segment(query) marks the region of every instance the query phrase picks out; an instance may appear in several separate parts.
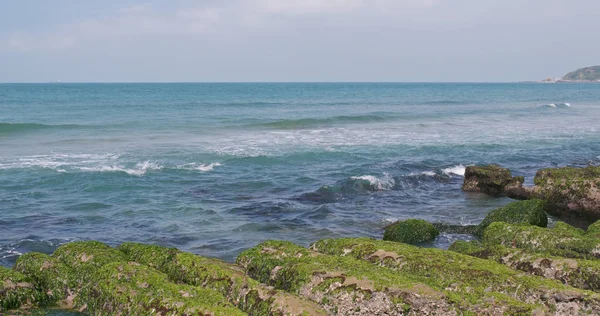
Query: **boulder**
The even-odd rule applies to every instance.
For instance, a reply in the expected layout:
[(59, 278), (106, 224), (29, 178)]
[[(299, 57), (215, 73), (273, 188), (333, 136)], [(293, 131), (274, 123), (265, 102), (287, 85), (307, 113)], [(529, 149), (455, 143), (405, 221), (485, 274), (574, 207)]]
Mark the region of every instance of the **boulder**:
[(600, 167), (589, 166), (585, 168), (573, 168), (569, 167), (542, 169), (537, 172), (534, 180), (535, 186), (533, 190), (533, 197), (546, 200), (548, 203), (547, 211), (551, 214), (570, 222), (578, 222), (583, 221), (588, 224), (600, 219)]
[(466, 192), (479, 192), (491, 195), (499, 195), (504, 194), (506, 186), (520, 186), (524, 181), (524, 177), (512, 177), (510, 170), (491, 163), (490, 165), (485, 166), (468, 166), (465, 171), (465, 177), (462, 190)]
[(400, 221), (386, 227), (383, 238), (385, 240), (405, 243), (410, 244), (418, 244), (434, 240), (439, 234), (439, 232), (434, 225), (426, 221), (417, 219), (408, 219), (410, 220)]
[(542, 227), (546, 227), (548, 223), (548, 219), (544, 210), (546, 203), (541, 200), (533, 199), (535, 200), (520, 201), (511, 203), (501, 208), (496, 209), (490, 212), (481, 223), (480, 223), (475, 231), (475, 235), (482, 236), (485, 229), (493, 222), (503, 222), (513, 224), (528, 224)]

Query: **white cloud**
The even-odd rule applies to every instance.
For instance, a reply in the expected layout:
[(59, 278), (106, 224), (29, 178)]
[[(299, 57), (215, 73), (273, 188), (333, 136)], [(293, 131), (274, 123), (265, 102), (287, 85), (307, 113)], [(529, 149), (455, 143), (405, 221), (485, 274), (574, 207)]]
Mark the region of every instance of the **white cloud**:
[(205, 32), (220, 19), (220, 10), (216, 8), (193, 8), (169, 10), (159, 10), (148, 4), (119, 9), (113, 15), (100, 18), (92, 18), (84, 19), (57, 26), (47, 31), (37, 32), (13, 32), (4, 37), (0, 37), (0, 50), (17, 51), (54, 51), (68, 49), (83, 41), (96, 40), (101, 41), (136, 37), (134, 36), (151, 34), (156, 35), (189, 34), (196, 34)]

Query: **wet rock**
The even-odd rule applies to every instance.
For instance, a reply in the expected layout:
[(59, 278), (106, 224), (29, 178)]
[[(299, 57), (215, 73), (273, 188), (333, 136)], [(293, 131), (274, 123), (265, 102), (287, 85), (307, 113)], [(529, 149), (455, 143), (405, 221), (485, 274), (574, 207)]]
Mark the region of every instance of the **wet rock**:
[(600, 261), (558, 257), (542, 253), (533, 253), (520, 249), (509, 248), (502, 246), (484, 246), (479, 242), (468, 242), (460, 241), (454, 243), (449, 250), (479, 258), (493, 260), (499, 263), (504, 264), (514, 269), (526, 272), (526, 273), (560, 281), (564, 284), (586, 290), (591, 290), (596, 292), (600, 292)]
[(383, 238), (385, 240), (413, 244), (417, 244), (434, 240), (439, 234), (439, 232), (435, 226), (427, 221), (415, 219), (408, 219), (410, 220), (400, 221), (386, 227)]
[(268, 241), (244, 252), (237, 258), (237, 262), (244, 267), (247, 274), (261, 282), (306, 298), (318, 303), (331, 313), (338, 315), (402, 315), (410, 312), (415, 314), (456, 315), (455, 307), (451, 306), (443, 292), (407, 276), (395, 273), (388, 269), (371, 265), (366, 262), (346, 257), (330, 256), (317, 253), (285, 241)]
[(87, 313), (94, 314), (151, 315), (246, 315), (228, 302), (221, 294), (216, 291), (196, 286), (181, 284), (176, 284), (169, 281), (166, 275), (152, 268), (133, 262), (126, 263), (116, 262), (104, 266), (93, 276), (94, 282), (88, 286), (83, 288), (81, 294), (81, 300), (86, 302)]
[(73, 279), (75, 272), (69, 267), (65, 265), (55, 258), (45, 254), (32, 252), (23, 255), (19, 257), (13, 269), (18, 272), (21, 273), (30, 279), (36, 290), (45, 294), (37, 297), (34, 303), (38, 305), (52, 305), (66, 300), (73, 287)]
[(247, 313), (255, 315), (326, 315), (325, 311), (316, 304), (284, 292), (271, 289), (245, 275), (240, 267), (215, 259), (201, 257), (170, 248), (132, 243), (125, 243), (118, 247), (131, 260), (154, 268), (166, 274), (171, 281), (197, 286), (201, 286), (218, 291), (234, 305)]
[(600, 167), (589, 166), (585, 168), (573, 168), (569, 167), (542, 169), (537, 172), (534, 181), (535, 185), (534, 192), (535, 197), (546, 200), (549, 203), (547, 211), (551, 214), (562, 218), (568, 221), (584, 220), (589, 224), (600, 219)]
[[(410, 275), (416, 279), (425, 280), (429, 286), (445, 289), (447, 296), (457, 295), (455, 303), (469, 311), (484, 314), (493, 310), (507, 314), (525, 313), (530, 314), (535, 310), (544, 310), (548, 312), (559, 307), (558, 303), (542, 300), (546, 295), (563, 296), (583, 295), (593, 300), (592, 304), (582, 297), (577, 301), (578, 306), (591, 312), (599, 302), (599, 296), (565, 286), (558, 282), (553, 282), (543, 278), (527, 276), (500, 264), (438, 249), (417, 248), (412, 246), (364, 238), (324, 239), (312, 245), (311, 249), (331, 255), (351, 257), (369, 262), (373, 265), (387, 267), (401, 274)], [(473, 302), (491, 301), (495, 301), (485, 308)], [(475, 242), (472, 248), (480, 248)]]
[(521, 185), (524, 181), (523, 177), (512, 177), (510, 170), (491, 163), (490, 165), (484, 166), (468, 166), (465, 171), (465, 177), (462, 190), (468, 192), (479, 192), (491, 195), (499, 195), (504, 193), (507, 186), (513, 187)]
[(32, 301), (40, 299), (45, 300), (45, 294), (36, 290), (32, 282), (24, 275), (11, 269), (0, 267), (0, 315), (5, 311), (22, 307), (28, 307), (32, 305)]
[(479, 236), (483, 236), (483, 232), (492, 222), (503, 222), (513, 224), (528, 224), (542, 227), (546, 227), (548, 223), (548, 219), (545, 210), (546, 201), (533, 199), (535, 200), (520, 201), (511, 203), (503, 207), (494, 210), (490, 212), (478, 226), (474, 233)]
[(536, 253), (544, 253), (556, 256), (569, 258), (596, 259), (600, 258), (600, 239), (588, 236), (581, 230), (559, 221), (554, 228), (550, 229), (535, 226), (515, 225), (502, 222), (494, 222), (487, 227), (483, 234), (483, 243), (486, 245), (500, 245), (511, 248), (517, 248)]

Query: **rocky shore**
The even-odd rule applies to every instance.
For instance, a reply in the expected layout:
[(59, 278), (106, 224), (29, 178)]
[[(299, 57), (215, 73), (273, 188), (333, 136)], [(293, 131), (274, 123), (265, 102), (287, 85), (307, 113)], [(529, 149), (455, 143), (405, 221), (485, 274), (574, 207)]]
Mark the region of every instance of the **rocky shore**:
[[(29, 253), (21, 256), (12, 269), (0, 267), (0, 315), (39, 315), (38, 308), (53, 308), (80, 312), (90, 315), (600, 315), (600, 167), (543, 169), (535, 176), (535, 187), (523, 187), (523, 177), (513, 177), (509, 170), (496, 165), (467, 167), (463, 190), (494, 195), (506, 195), (520, 200), (493, 211), (477, 226), (459, 227), (416, 220), (401, 221), (387, 227), (382, 240), (363, 238), (328, 239), (316, 241), (308, 249), (285, 241), (267, 241), (241, 253), (234, 264), (158, 246), (126, 243), (114, 248), (95, 241), (81, 241), (61, 245), (53, 254)], [(436, 237), (441, 230), (470, 233), (478, 238), (474, 242), (457, 241), (447, 250), (418, 247)], [(548, 228), (548, 213), (563, 220)]]

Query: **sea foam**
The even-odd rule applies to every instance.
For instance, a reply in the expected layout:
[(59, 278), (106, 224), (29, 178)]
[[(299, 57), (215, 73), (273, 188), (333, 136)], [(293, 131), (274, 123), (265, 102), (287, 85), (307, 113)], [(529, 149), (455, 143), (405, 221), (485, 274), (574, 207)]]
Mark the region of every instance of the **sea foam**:
[(359, 180), (368, 181), (373, 189), (378, 190), (388, 190), (392, 189), (395, 185), (395, 180), (391, 175), (387, 173), (383, 173), (383, 177), (378, 177), (371, 175), (367, 175), (350, 177), (354, 180)]
[(454, 175), (463, 176), (464, 178), (466, 167), (461, 164), (459, 164), (459, 165), (443, 169), (442, 172), (447, 175), (449, 176)]

